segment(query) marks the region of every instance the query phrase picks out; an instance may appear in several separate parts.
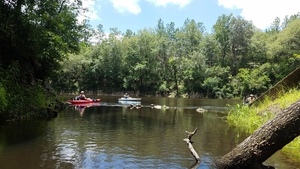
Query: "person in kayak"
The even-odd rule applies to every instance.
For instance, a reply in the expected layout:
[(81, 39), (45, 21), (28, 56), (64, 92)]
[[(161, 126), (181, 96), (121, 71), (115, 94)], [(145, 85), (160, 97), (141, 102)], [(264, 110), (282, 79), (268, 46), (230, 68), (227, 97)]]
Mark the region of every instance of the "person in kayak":
[(84, 91), (81, 91), (79, 96), (77, 96), (77, 100), (86, 100), (87, 99), (84, 93)]
[(125, 93), (123, 97), (125, 98), (129, 98), (129, 94), (127, 93)]

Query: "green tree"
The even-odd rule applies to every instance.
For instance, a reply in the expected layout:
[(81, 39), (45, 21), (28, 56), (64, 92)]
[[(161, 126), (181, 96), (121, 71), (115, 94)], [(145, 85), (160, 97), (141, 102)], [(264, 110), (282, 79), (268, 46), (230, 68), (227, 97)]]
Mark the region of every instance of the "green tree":
[(104, 76), (105, 83), (105, 89), (107, 90), (111, 90), (120, 89), (122, 85), (121, 71), (122, 69), (122, 53), (121, 41), (119, 40), (121, 33), (117, 28), (112, 28), (110, 29), (111, 33), (109, 34), (109, 38), (103, 49), (103, 56), (102, 64), (103, 68), (102, 68)]
[[(0, 66), (4, 71), (5, 78), (1, 77), (0, 80), (7, 92), (8, 100), (7, 112), (22, 111), (26, 114), (26, 110), (40, 107), (47, 106), (46, 98), (48, 98), (43, 87), (60, 67), (59, 63), (65, 59), (68, 53), (74, 52), (78, 52), (80, 44), (86, 35), (82, 32), (87, 32), (88, 28), (86, 22), (79, 23), (77, 17), (81, 9), (81, 0), (76, 0), (71, 3), (63, 0), (30, 1), (20, 0), (6, 0), (0, 2), (0, 42), (2, 45), (0, 55)], [(17, 101), (19, 106), (10, 105)], [(33, 99), (19, 99), (29, 97)], [(7, 115), (13, 117), (10, 113)], [(30, 100), (35, 103), (30, 103)]]
[(182, 59), (182, 64), (181, 62), (182, 68), (182, 81), (184, 86), (184, 90), (181, 92), (186, 92), (189, 94), (193, 92), (203, 92), (202, 84), (203, 80), (204, 80), (206, 67), (207, 67), (205, 63), (206, 62), (205, 57), (201, 52), (191, 52), (189, 56)]
[(227, 98), (227, 88), (230, 88), (227, 86), (229, 83), (230, 71), (229, 67), (213, 66), (214, 67), (210, 67), (205, 70), (205, 78), (202, 85), (203, 87), (207, 91), (206, 96), (210, 98)]
[(270, 29), (267, 31), (275, 32), (279, 32), (281, 28), (280, 24), (281, 22), (279, 17), (276, 17), (272, 24), (271, 25)]
[(288, 24), (288, 26), (282, 31), (277, 34), (277, 39), (271, 43), (270, 42), (269, 48), (270, 54), (272, 57), (272, 62), (279, 65), (279, 69), (277, 71), (278, 76), (276, 77), (277, 81), (285, 76), (293, 70), (299, 66), (299, 59), (294, 55), (300, 53), (300, 45), (299, 41), (300, 27), (300, 19), (296, 19)]
[(202, 23), (196, 23), (195, 20), (186, 19), (182, 28), (182, 33), (184, 34), (182, 38), (184, 38), (184, 46), (185, 44), (188, 48), (189, 47), (186, 52), (188, 52), (185, 54), (199, 50), (199, 45), (202, 39), (204, 29), (205, 29)]
[(251, 41), (251, 39), (253, 35), (253, 29), (254, 27), (251, 22), (245, 20), (240, 17), (234, 18), (236, 17), (233, 17), (230, 22), (230, 43), (231, 47), (230, 49), (231, 53), (230, 68), (231, 66), (232, 75), (236, 75), (238, 70), (240, 67), (244, 67), (246, 66), (248, 61), (248, 57)]
[(269, 63), (266, 63), (261, 66), (253, 69), (243, 68), (239, 69), (239, 72), (236, 77), (239, 81), (239, 83), (241, 90), (241, 94), (244, 95), (249, 95), (250, 93), (254, 94), (252, 93), (258, 94), (256, 93), (261, 93), (267, 90), (270, 84), (269, 85), (270, 80), (268, 76), (268, 70), (269, 70), (271, 66)]
[(150, 30), (144, 29), (138, 33), (139, 37), (138, 44), (139, 55), (142, 59), (142, 60), (138, 65), (139, 70), (140, 74), (139, 78), (140, 86), (140, 91), (150, 91), (154, 89), (155, 89), (156, 85), (157, 74), (156, 70), (157, 62), (155, 55), (153, 52), (154, 46), (156, 41), (154, 32)]
[(126, 90), (131, 90), (138, 91), (140, 88), (140, 76), (143, 74), (140, 74), (141, 68), (140, 64), (142, 63), (143, 59), (140, 57), (138, 47), (139, 49), (138, 39), (137, 35), (132, 37), (124, 37), (123, 41), (124, 59), (123, 76), (123, 89)]
[(227, 64), (225, 59), (228, 55), (230, 51), (230, 32), (231, 34), (230, 27), (230, 21), (231, 21), (233, 17), (232, 14), (227, 16), (228, 15), (223, 14), (223, 15), (218, 17), (218, 19), (214, 25), (213, 26), (213, 32), (215, 37), (218, 42), (220, 47), (222, 61), (221, 59), (221, 65), (224, 66), (229, 65)]
[(210, 67), (218, 65), (220, 62), (220, 53), (218, 49), (218, 43), (214, 37), (213, 35), (205, 35), (200, 45), (201, 51), (201, 52), (205, 57), (206, 65)]
[(251, 39), (251, 41), (248, 52), (248, 56), (249, 57), (245, 58), (243, 66), (240, 67), (243, 68), (251, 68), (256, 67), (264, 63), (268, 62), (268, 52), (267, 50), (269, 35), (260, 31), (255, 31)]

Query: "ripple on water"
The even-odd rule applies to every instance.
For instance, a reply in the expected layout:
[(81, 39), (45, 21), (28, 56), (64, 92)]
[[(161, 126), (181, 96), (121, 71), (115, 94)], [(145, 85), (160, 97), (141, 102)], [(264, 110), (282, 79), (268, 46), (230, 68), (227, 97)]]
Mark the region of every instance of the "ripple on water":
[(55, 157), (58, 159), (68, 161), (73, 161), (75, 157), (75, 156), (77, 153), (78, 145), (76, 141), (69, 141), (68, 143), (64, 142), (60, 144), (58, 144), (56, 149), (55, 152)]

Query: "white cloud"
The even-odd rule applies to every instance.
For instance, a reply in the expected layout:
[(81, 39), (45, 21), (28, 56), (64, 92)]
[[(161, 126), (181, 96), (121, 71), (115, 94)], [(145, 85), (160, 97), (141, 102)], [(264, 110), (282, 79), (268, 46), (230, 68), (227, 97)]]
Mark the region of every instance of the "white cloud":
[[(143, 0), (110, 0), (116, 10), (121, 13), (125, 13), (127, 12), (132, 13), (136, 15), (140, 13), (142, 11), (140, 6), (139, 3), (139, 2)], [(177, 5), (182, 8), (183, 7), (189, 4), (192, 0), (145, 0), (155, 5), (156, 6), (165, 6), (169, 4), (172, 4)]]
[(121, 13), (125, 13), (127, 12), (132, 13), (136, 15), (140, 13), (141, 11), (141, 9), (139, 5), (139, 0), (110, 0), (113, 5), (113, 7)]
[(96, 5), (95, 4), (95, 0), (83, 0), (82, 3), (82, 7), (88, 10), (86, 11), (82, 11), (80, 15), (78, 17), (79, 22), (81, 22), (85, 19), (92, 20), (100, 20), (100, 18), (97, 14), (97, 10), (95, 9)]
[(165, 6), (169, 4), (172, 4), (180, 6), (181, 8), (189, 4), (192, 0), (146, 0), (151, 3), (152, 3), (156, 6)]
[(251, 20), (255, 26), (261, 29), (265, 29), (269, 27), (276, 17), (278, 17), (283, 21), (284, 16), (288, 16), (299, 13), (300, 11), (300, 1), (298, 0), (218, 0), (219, 5), (224, 7), (225, 8), (229, 8), (233, 9), (237, 8), (242, 10), (241, 15), (243, 18), (250, 21)]

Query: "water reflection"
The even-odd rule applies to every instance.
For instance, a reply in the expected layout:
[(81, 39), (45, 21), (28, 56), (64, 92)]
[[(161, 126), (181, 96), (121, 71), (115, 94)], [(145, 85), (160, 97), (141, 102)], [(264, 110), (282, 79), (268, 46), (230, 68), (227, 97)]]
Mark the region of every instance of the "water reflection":
[[(225, 114), (221, 111), (214, 111), (209, 109), (206, 113), (200, 113), (196, 112), (196, 108), (201, 107), (219, 107), (223, 110), (225, 103), (210, 103), (205, 100), (189, 100), (161, 99), (163, 100), (148, 98), (142, 100), (143, 108), (139, 109), (129, 109), (126, 105), (120, 104), (116, 101), (109, 101), (110, 97), (99, 104), (95, 105), (86, 106), (82, 115), (76, 106), (69, 106), (59, 114), (57, 118), (50, 121), (45, 121), (20, 125), (2, 126), (0, 132), (0, 168), (8, 169), (17, 168), (29, 169), (50, 168), (80, 168), (84, 169), (107, 168), (198, 168), (212, 169), (216, 168), (213, 161), (231, 150), (239, 143), (245, 139), (248, 135), (240, 132), (228, 126), (224, 119)], [(187, 137), (185, 131), (192, 131), (197, 127), (198, 131), (193, 137), (194, 147), (201, 159), (201, 163), (195, 165), (195, 161), (188, 149), (186, 143), (182, 140)], [(283, 169), (290, 169), (297, 168), (297, 165), (284, 162), (281, 157), (269, 160), (267, 163)], [(151, 109), (150, 104), (170, 106), (170, 109)], [(17, 133), (11, 134), (16, 129)]]
[[(194, 125), (198, 126), (200, 122), (192, 117), (185, 119), (185, 112), (189, 116), (196, 113), (190, 109), (188, 112), (181, 110), (154, 110), (147, 108), (140, 110), (131, 110), (121, 107), (109, 107), (111, 111), (107, 111), (108, 107), (101, 106), (87, 108), (81, 121), (78, 121), (77, 126), (71, 126), (63, 129), (60, 136), (62, 143), (57, 145), (56, 155), (60, 160), (60, 165), (67, 163), (73, 163), (75, 168), (154, 168), (185, 168), (194, 164), (193, 156), (191, 157), (185, 143), (181, 140), (187, 135), (183, 132)], [(213, 162), (213, 155), (207, 152), (203, 158), (202, 163), (198, 165), (207, 168), (214, 168)], [(193, 140), (198, 143), (198, 149), (202, 141)], [(83, 146), (79, 146), (81, 141)], [(71, 131), (71, 128), (77, 132)], [(78, 140), (75, 143), (73, 139)], [(198, 136), (198, 140), (202, 134)]]

